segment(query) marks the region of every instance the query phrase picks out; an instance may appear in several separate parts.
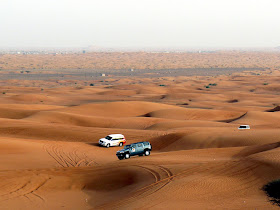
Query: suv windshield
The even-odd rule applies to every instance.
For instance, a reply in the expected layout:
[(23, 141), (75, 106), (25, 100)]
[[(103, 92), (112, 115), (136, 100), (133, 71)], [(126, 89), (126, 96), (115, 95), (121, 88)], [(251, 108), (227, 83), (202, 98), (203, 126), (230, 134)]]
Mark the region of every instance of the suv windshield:
[(129, 149), (130, 147), (130, 145), (127, 145), (123, 148), (125, 149)]
[(110, 140), (113, 138), (110, 136), (106, 136), (105, 139)]

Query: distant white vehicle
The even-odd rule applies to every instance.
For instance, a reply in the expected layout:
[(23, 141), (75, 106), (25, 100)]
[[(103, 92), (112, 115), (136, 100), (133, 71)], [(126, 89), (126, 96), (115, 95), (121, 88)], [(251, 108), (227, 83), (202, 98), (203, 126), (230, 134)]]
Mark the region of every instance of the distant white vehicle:
[(246, 129), (250, 129), (250, 126), (248, 125), (240, 125), (238, 129), (242, 130)]
[(106, 138), (101, 138), (99, 141), (99, 145), (104, 146), (108, 148), (111, 146), (122, 146), (126, 143), (126, 139), (125, 139), (124, 135), (120, 134), (111, 134), (105, 137)]

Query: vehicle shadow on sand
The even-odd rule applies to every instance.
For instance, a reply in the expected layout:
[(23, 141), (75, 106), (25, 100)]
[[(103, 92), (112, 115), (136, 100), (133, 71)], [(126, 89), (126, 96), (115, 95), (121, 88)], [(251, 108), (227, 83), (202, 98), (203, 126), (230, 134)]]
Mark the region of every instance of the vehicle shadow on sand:
[(86, 143), (86, 144), (97, 147), (102, 147), (98, 144), (100, 143)]

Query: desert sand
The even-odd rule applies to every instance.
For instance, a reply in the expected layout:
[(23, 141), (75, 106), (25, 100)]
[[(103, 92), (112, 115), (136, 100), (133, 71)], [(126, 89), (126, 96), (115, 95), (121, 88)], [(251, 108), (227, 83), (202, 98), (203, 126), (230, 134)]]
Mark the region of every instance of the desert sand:
[[(128, 71), (122, 75), (110, 74), (106, 77), (77, 75), (71, 70), (53, 70), (28, 73), (33, 76), (22, 77), (27, 72), (21, 73), (16, 63), (11, 67), (1, 71), (0, 94), (0, 209), (193, 209), (278, 209), (270, 201), (261, 189), (267, 182), (280, 178), (280, 139), (279, 84), (280, 76), (279, 65), (267, 57), (251, 53), (255, 58), (260, 57), (272, 63), (268, 68), (253, 62), (250, 66), (239, 61), (235, 68), (257, 68), (233, 72), (221, 69), (214, 75), (209, 75), (206, 68), (200, 76), (192, 69), (192, 76), (186, 70), (175, 73), (159, 70), (157, 73), (137, 70), (135, 75)], [(118, 160), (115, 154), (121, 147), (98, 147), (98, 139), (113, 133), (120, 133), (125, 135), (128, 144), (140, 141), (150, 141), (153, 148), (150, 156)], [(251, 130), (237, 130), (240, 124), (250, 124)], [(87, 69), (87, 73), (103, 73)], [(217, 61), (224, 61), (226, 54)], [(1, 59), (10, 59), (8, 55)]]

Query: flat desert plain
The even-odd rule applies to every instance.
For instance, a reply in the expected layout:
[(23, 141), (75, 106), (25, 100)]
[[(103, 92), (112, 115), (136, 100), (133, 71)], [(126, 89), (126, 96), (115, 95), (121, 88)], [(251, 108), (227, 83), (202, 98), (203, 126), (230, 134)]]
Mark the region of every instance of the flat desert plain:
[[(269, 182), (280, 178), (280, 103), (279, 99), (280, 83), (280, 70), (277, 63), (267, 57), (272, 66), (255, 65), (243, 66), (241, 61), (237, 66), (211, 68), (195, 67), (191, 65), (187, 68), (160, 70), (133, 68), (116, 70), (108, 68), (102, 70), (80, 69), (63, 69), (55, 68), (46, 70), (29, 68), (23, 69), (4, 67), (0, 73), (0, 209), (277, 209), (262, 190), (263, 186)], [(118, 133), (125, 135), (128, 144), (141, 141), (150, 141), (153, 149), (150, 156), (136, 156), (123, 160), (118, 160), (115, 153), (122, 147), (98, 147), (98, 140), (106, 135)], [(238, 130), (239, 125), (250, 124), (251, 130)]]

